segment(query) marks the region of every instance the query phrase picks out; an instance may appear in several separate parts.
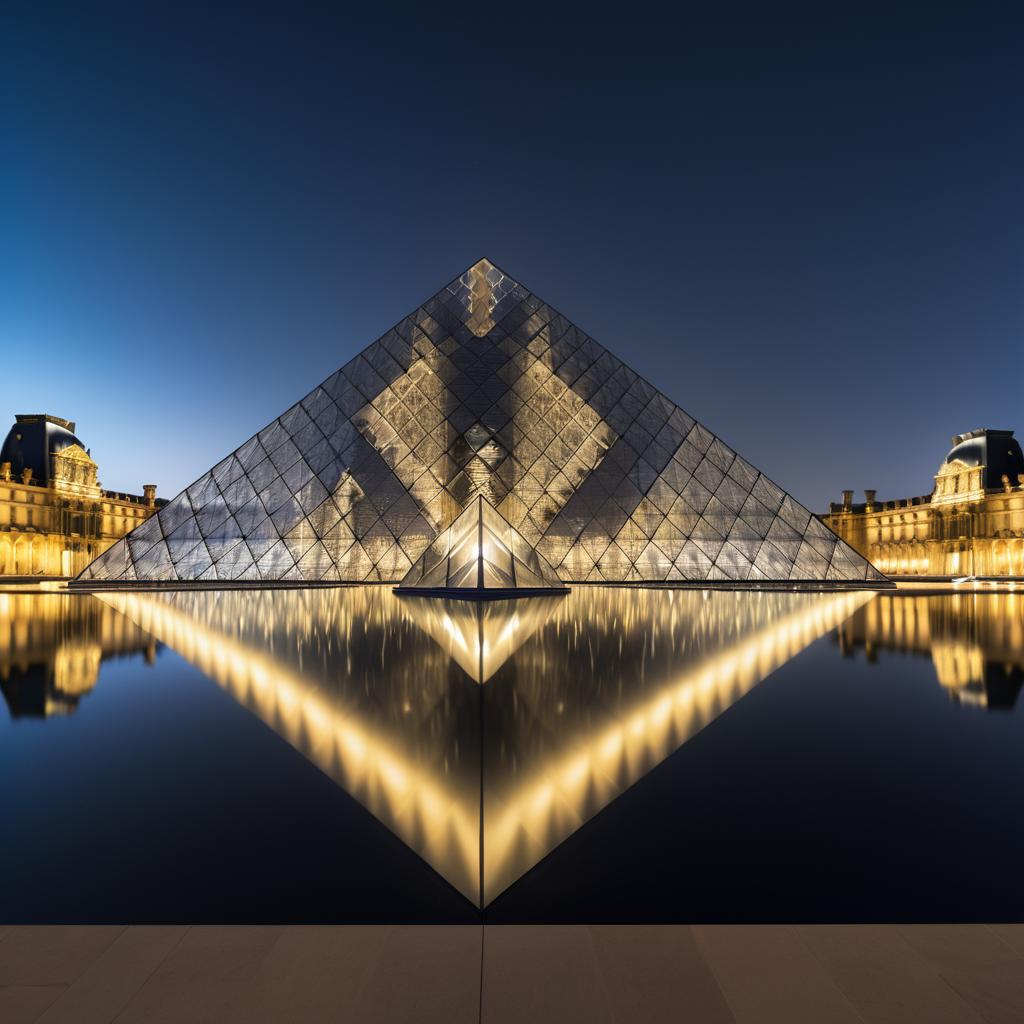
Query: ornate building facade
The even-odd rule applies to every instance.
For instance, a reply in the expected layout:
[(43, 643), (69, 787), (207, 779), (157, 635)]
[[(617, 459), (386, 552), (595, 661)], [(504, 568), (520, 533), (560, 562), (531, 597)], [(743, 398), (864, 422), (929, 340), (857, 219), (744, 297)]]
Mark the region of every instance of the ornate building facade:
[(129, 531), (144, 522), (164, 503), (156, 499), (156, 485), (144, 485), (142, 496), (103, 490), (97, 478), (97, 465), (75, 433), (75, 423), (47, 414), (19, 414), (0, 450), (0, 576), (72, 577)]
[(875, 490), (865, 490), (865, 503), (853, 504), (853, 490), (844, 491), (842, 503), (832, 503), (828, 514), (822, 517), (827, 526), (889, 576), (1024, 576), (1024, 453), (1010, 430), (980, 429), (952, 437), (952, 447), (934, 476), (935, 486), (930, 495), (878, 502)]

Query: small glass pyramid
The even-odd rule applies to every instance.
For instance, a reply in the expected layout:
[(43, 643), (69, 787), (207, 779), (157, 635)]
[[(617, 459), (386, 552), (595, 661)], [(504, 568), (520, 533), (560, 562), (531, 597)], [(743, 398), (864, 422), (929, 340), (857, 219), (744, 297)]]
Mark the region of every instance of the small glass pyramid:
[(477, 496), (447, 530), (443, 531), (418, 560), (395, 589), (397, 593), (417, 593), (464, 598), (503, 598), (567, 591), (548, 561), (522, 537), (520, 533), (482, 496)]

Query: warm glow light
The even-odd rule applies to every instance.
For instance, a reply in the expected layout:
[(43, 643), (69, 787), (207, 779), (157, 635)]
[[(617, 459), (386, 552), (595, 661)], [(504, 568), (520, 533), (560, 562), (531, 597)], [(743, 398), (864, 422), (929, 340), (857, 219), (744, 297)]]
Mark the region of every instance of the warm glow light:
[[(104, 593), (104, 600), (201, 669), (339, 783), (470, 899), (487, 903), (548, 852), (772, 671), (872, 598), (865, 592), (818, 594), (584, 590), (570, 595), (486, 604), (399, 598), (381, 588), (233, 595), (203, 593)], [(495, 750), (509, 749), (483, 776), (483, 860), (481, 864), (480, 770), (478, 740), (455, 734), (450, 744), (417, 749), (425, 720), (435, 729), (460, 717), (443, 703), (452, 693), (446, 653), (480, 681), (494, 677), (489, 687), (460, 689), (461, 699), (487, 700), (492, 686), (508, 732), (495, 741)], [(409, 713), (424, 692), (437, 692), (437, 711), (420, 720)], [(407, 671), (408, 686), (390, 686), (387, 673)], [(516, 659), (515, 671), (495, 677), (509, 659)], [(361, 637), (371, 627), (380, 633), (373, 645)], [(538, 746), (537, 729), (550, 730)]]
[[(479, 808), (468, 801), (462, 804), (444, 791), (444, 779), (432, 777), (406, 759), (405, 753), (369, 724), (360, 722), (358, 712), (346, 713), (322, 699), (303, 677), (285, 663), (206, 626), (201, 620), (174, 607), (165, 595), (110, 593), (99, 598), (167, 644), (239, 699), (381, 819), (457, 888), (474, 901), (479, 899)], [(395, 815), (410, 800), (415, 820)]]
[[(853, 592), (833, 595), (779, 595), (793, 610), (779, 621), (766, 623), (762, 631), (712, 657), (707, 664), (682, 669), (677, 677), (623, 720), (583, 739), (567, 754), (544, 759), (525, 776), (517, 779), (511, 792), (494, 796), (485, 791), (484, 898), (486, 904), (567, 836), (770, 673), (871, 599), (871, 594)], [(673, 707), (682, 713), (681, 719), (670, 712)], [(692, 713), (696, 701), (701, 711)]]

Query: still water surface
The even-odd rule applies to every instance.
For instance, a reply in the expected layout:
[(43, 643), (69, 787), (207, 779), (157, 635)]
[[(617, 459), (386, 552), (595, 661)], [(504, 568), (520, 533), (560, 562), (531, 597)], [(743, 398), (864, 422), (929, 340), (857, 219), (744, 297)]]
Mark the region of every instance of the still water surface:
[(396, 597), (387, 587), (318, 590), (0, 595), (0, 681), (8, 715), (0, 715), (0, 919), (27, 921), (473, 921), (514, 921), (999, 920), (1024, 916), (1024, 831), (1018, 810), (1024, 764), (1018, 695), (1024, 678), (1024, 599), (1015, 594), (783, 594), (578, 588), (567, 596), (482, 604)]

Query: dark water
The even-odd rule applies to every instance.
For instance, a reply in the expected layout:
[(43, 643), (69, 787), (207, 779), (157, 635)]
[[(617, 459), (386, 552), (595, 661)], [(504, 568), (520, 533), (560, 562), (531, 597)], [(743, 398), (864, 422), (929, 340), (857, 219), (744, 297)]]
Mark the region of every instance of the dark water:
[(384, 587), (339, 590), (86, 596), (0, 594), (0, 681), (7, 713), (0, 712), (0, 919), (11, 921), (475, 921), (507, 921), (713, 921), (998, 920), (1024, 917), (1024, 825), (1017, 811), (1024, 770), (1019, 692), (1024, 675), (1024, 600), (1014, 594), (917, 596), (754, 594), (578, 589), (567, 597), (484, 607), (396, 598)]

